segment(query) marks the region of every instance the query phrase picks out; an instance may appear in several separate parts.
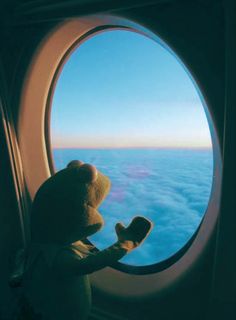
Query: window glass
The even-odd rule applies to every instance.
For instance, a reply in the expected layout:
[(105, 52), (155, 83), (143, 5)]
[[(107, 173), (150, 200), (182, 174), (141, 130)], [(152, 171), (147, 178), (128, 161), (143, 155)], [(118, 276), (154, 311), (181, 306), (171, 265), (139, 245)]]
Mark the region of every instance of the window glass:
[(77, 159), (93, 164), (112, 180), (111, 192), (99, 209), (105, 219), (105, 225), (102, 231), (91, 237), (91, 241), (101, 250), (116, 241), (114, 226), (120, 221), (127, 225), (135, 215), (143, 215), (151, 219), (155, 226), (148, 239), (137, 249), (122, 259), (122, 263), (138, 266), (150, 265), (164, 260), (172, 256), (186, 244), (197, 229), (207, 208), (211, 190), (213, 171), (213, 156), (211, 138), (208, 123), (198, 91), (182, 64), (165, 46), (137, 33), (124, 30), (113, 30), (97, 34), (80, 44), (69, 57), (61, 71), (55, 87), (51, 112), (51, 142), (55, 169), (59, 170), (65, 167), (70, 160)]

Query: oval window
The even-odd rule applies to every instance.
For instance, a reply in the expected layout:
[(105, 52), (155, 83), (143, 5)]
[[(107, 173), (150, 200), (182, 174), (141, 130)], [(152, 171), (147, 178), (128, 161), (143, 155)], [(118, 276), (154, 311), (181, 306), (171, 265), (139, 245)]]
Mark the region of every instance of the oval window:
[(104, 229), (89, 239), (101, 250), (116, 241), (114, 226), (120, 221), (127, 225), (135, 215), (144, 215), (154, 222), (154, 229), (146, 241), (138, 248), (121, 260), (122, 263), (135, 266), (145, 266), (155, 264), (171, 257), (184, 247), (193, 236), (200, 224), (206, 211), (211, 191), (213, 172), (213, 157), (211, 137), (203, 105), (193, 81), (178, 58), (165, 46), (161, 42), (156, 42), (141, 34), (126, 30), (110, 30), (96, 34), (77, 46), (67, 58), (55, 85), (51, 111), (51, 142), (55, 171), (65, 167), (70, 160), (77, 159), (93, 164), (112, 180), (111, 192), (99, 209), (105, 220)]

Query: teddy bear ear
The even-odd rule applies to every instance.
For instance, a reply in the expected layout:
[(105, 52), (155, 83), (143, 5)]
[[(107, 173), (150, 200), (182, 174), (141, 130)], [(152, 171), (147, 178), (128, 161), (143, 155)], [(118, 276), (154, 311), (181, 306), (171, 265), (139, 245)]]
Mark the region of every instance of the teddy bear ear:
[(79, 168), (77, 172), (78, 172), (80, 182), (90, 183), (94, 182), (97, 178), (98, 173), (96, 167), (92, 165), (88, 164), (82, 164)]
[(72, 160), (72, 161), (68, 163), (67, 168), (72, 168), (79, 167), (83, 165), (83, 162), (79, 160)]

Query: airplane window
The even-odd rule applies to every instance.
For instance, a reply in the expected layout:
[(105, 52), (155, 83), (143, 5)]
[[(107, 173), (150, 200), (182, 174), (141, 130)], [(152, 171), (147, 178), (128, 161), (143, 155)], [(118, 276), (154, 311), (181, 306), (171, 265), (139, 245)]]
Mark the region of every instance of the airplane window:
[(120, 261), (125, 264), (135, 266), (146, 266), (161, 262), (176, 254), (190, 240), (202, 221), (207, 208), (211, 192), (213, 172), (213, 157), (211, 136), (203, 105), (197, 89), (183, 64), (179, 60), (162, 42), (156, 42), (141, 34), (126, 30), (109, 30), (94, 35), (76, 47), (66, 60), (55, 85), (51, 108), (51, 142), (54, 165), (56, 171), (65, 167), (70, 160), (77, 159), (93, 164), (112, 180), (111, 192), (100, 208), (105, 221), (105, 228), (90, 239), (100, 250), (116, 241), (114, 226), (120, 221), (127, 225), (135, 215), (144, 215), (152, 220), (155, 226), (148, 239), (139, 247)]

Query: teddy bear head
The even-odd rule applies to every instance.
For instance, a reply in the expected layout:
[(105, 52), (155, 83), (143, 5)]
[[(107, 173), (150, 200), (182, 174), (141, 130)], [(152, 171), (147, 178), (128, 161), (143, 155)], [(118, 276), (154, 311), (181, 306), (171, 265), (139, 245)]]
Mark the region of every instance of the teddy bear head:
[(33, 242), (42, 243), (53, 243), (68, 244), (85, 238), (95, 233), (100, 230), (104, 223), (102, 216), (97, 209), (107, 195), (110, 189), (110, 182), (109, 178), (101, 173), (93, 166), (89, 164), (85, 164), (77, 160), (70, 162), (66, 168), (58, 172), (43, 183), (37, 192), (32, 205), (31, 224), (31, 236)]

